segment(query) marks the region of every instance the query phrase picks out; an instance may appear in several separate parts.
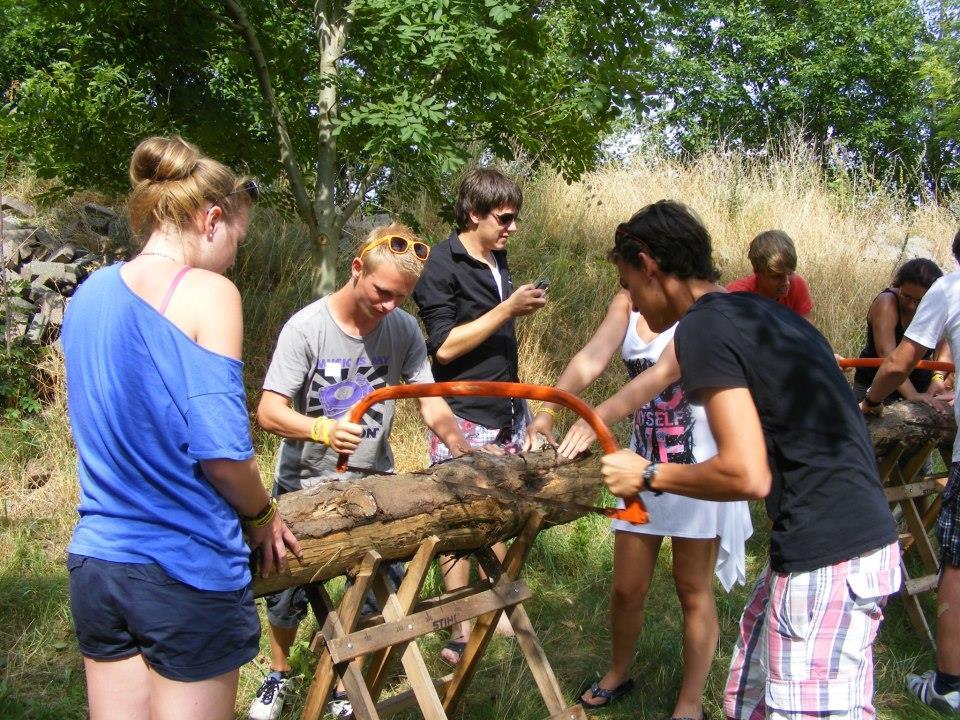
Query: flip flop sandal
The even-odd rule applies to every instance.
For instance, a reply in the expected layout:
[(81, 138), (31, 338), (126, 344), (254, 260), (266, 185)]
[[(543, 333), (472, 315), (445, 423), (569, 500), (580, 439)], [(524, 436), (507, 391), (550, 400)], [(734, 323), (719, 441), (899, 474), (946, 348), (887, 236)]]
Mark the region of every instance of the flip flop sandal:
[[(459, 663), (467, 644), (465, 641), (460, 641), (448, 640), (444, 645), (441, 651), (440, 658), (444, 663), (454, 667)], [(451, 662), (444, 657), (442, 651), (444, 650), (449, 650), (457, 655), (457, 661)]]
[[(629, 678), (615, 688), (609, 690), (601, 687), (598, 682), (593, 682), (588, 688), (585, 684), (578, 696), (578, 702), (586, 711), (607, 707), (615, 702), (634, 689), (635, 684), (633, 678)], [(597, 698), (601, 698), (605, 701), (601, 703), (594, 703), (584, 702), (583, 694), (588, 691), (591, 693), (591, 699)]]

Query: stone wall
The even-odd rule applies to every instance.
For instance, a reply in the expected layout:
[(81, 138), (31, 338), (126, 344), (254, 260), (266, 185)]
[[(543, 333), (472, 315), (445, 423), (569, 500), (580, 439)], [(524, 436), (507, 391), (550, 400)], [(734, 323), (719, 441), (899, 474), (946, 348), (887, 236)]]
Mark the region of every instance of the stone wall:
[(0, 319), (5, 327), (5, 342), (23, 341), (33, 345), (51, 343), (59, 337), (65, 309), (78, 285), (87, 275), (102, 264), (127, 256), (130, 243), (130, 234), (126, 222), (111, 209), (89, 202), (59, 230), (45, 227), (37, 222), (35, 207), (9, 197), (0, 196), (0, 243), (3, 259), (0, 281)]

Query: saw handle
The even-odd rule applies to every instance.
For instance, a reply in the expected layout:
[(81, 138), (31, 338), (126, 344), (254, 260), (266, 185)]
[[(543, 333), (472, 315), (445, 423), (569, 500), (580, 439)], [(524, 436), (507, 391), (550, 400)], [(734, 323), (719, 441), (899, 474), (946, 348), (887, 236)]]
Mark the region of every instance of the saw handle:
[[(617, 452), (619, 447), (615, 438), (595, 410), (578, 397), (570, 393), (551, 387), (521, 383), (486, 381), (458, 381), (454, 382), (419, 383), (395, 385), (377, 389), (364, 397), (352, 409), (347, 420), (359, 424), (367, 410), (377, 403), (389, 400), (427, 397), (476, 396), (521, 398), (545, 401), (565, 406), (587, 421), (594, 431), (605, 454)], [(636, 524), (648, 523), (648, 514), (642, 501), (636, 496), (627, 500), (624, 509), (604, 508), (604, 514), (611, 518), (624, 520)], [(337, 470), (343, 473), (347, 468), (349, 455), (339, 454)]]
[[(838, 365), (844, 370), (855, 368), (879, 368), (885, 358), (838, 358)], [(942, 361), (920, 360), (913, 369), (938, 371), (948, 373), (954, 372), (954, 364), (949, 362)]]

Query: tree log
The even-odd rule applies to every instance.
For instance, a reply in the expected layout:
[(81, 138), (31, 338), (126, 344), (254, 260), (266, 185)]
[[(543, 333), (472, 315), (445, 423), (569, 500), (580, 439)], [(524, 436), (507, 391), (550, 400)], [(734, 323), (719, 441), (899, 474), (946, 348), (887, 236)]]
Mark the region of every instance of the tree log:
[[(304, 558), (302, 564), (290, 557), (291, 574), (255, 580), (254, 591), (260, 595), (287, 587), (333, 578), (354, 569), (368, 550), (377, 550), (386, 561), (410, 559), (425, 536), (438, 535), (441, 553), (469, 550), (517, 535), (531, 511), (541, 511), (549, 524), (567, 523), (586, 513), (583, 509), (562, 504), (594, 505), (599, 499), (602, 482), (596, 455), (571, 462), (560, 460), (552, 450), (520, 455), (498, 456), (475, 454), (415, 473), (368, 476), (360, 482), (335, 482), (284, 495), (278, 500), (284, 518), (301, 543)], [(925, 404), (902, 401), (886, 407), (882, 416), (868, 418), (868, 426), (878, 459), (902, 442), (906, 455), (934, 440), (939, 444), (952, 443), (956, 429), (953, 416), (941, 415)]]
[(563, 503), (593, 504), (599, 500), (602, 482), (596, 455), (570, 462), (559, 459), (552, 449), (540, 452), (500, 456), (474, 454), (415, 473), (367, 476), (360, 482), (332, 482), (284, 495), (278, 500), (283, 517), (300, 542), (303, 553), (302, 564), (290, 555), (290, 574), (255, 580), (254, 590), (257, 596), (287, 587), (334, 578), (354, 568), (368, 550), (377, 550), (385, 561), (410, 559), (424, 538), (434, 534), (440, 537), (440, 552), (453, 552), (472, 549), (517, 535), (531, 511), (543, 512), (547, 524), (567, 523), (586, 513)]
[(905, 401), (900, 401), (885, 407), (881, 416), (868, 416), (867, 423), (878, 460), (900, 443), (904, 444), (904, 454), (908, 455), (932, 441), (940, 445), (952, 445), (957, 431), (953, 413), (943, 415), (925, 403)]

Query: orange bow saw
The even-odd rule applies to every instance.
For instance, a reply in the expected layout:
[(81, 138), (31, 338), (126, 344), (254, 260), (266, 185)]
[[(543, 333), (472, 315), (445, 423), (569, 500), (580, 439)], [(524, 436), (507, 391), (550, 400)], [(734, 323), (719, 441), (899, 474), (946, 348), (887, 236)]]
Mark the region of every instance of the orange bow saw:
[[(507, 397), (546, 401), (562, 405), (575, 412), (587, 422), (595, 432), (605, 455), (620, 450), (615, 438), (594, 409), (575, 395), (555, 388), (521, 383), (482, 381), (460, 381), (456, 382), (421, 383), (389, 386), (374, 391), (366, 396), (351, 410), (348, 420), (358, 424), (367, 410), (376, 403), (395, 399), (429, 397), (468, 396)], [(638, 524), (648, 523), (648, 513), (642, 501), (636, 496), (627, 500), (624, 509), (595, 507), (590, 509), (611, 518)], [(337, 467), (338, 471), (346, 471), (349, 456), (341, 453)]]

